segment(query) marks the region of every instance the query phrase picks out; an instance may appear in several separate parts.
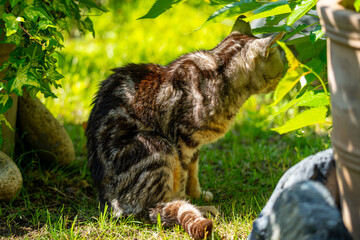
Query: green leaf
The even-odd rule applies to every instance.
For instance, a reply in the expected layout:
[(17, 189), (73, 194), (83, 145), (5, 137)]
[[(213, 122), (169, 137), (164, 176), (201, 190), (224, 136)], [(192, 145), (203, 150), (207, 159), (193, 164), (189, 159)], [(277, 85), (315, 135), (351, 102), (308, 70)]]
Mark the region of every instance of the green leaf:
[(27, 59), (26, 58), (22, 58), (24, 54), (24, 49), (20, 47), (21, 48), (17, 48), (13, 51), (10, 54), (9, 62), (11, 62), (13, 68), (18, 69), (22, 63), (23, 64)]
[(183, 0), (156, 0), (156, 1), (148, 12), (148, 13), (137, 19), (154, 18), (155, 18), (166, 11), (172, 7), (172, 5), (178, 3), (182, 1)]
[(284, 41), (285, 43), (285, 41), (293, 36), (298, 33), (302, 31), (308, 27), (310, 26), (306, 24), (302, 24), (300, 25), (299, 25), (293, 30), (282, 39), (282, 41)]
[(329, 95), (324, 93), (325, 92), (320, 92), (316, 94), (315, 95), (314, 91), (308, 91), (300, 97), (298, 99), (297, 107), (298, 106), (317, 107), (330, 105), (330, 97)]
[(19, 2), (22, 0), (10, 0), (10, 4), (12, 8)]
[(2, 127), (3, 126), (2, 123), (6, 123), (5, 124), (10, 130), (14, 131), (14, 130), (10, 124), (6, 119), (4, 115), (5, 114), (0, 113), (0, 146), (4, 145), (3, 144), (3, 140)]
[[(311, 68), (313, 72), (317, 73), (319, 75), (323, 72), (325, 68), (325, 64), (318, 58), (315, 58), (306, 63), (307, 66)], [(307, 83), (310, 83), (317, 79), (315, 75), (312, 73), (310, 73), (305, 76)]]
[(41, 50), (41, 46), (38, 43), (34, 42), (29, 46), (29, 47), (25, 49), (24, 47), (23, 51), (24, 49), (24, 55), (29, 57), (31, 60), (35, 59), (42, 60), (45, 53)]
[(17, 95), (22, 96), (23, 92), (23, 87), (28, 86), (33, 86), (39, 88), (41, 88), (41, 86), (38, 80), (33, 76), (29, 74), (28, 75), (29, 67), (31, 66), (27, 65), (24, 67), (21, 65), (20, 65), (16, 74), (16, 77), (10, 81), (9, 80), (10, 92), (12, 92), (14, 91)]
[(301, 63), (297, 60), (291, 50), (287, 47), (285, 43), (281, 42), (278, 42), (279, 46), (283, 49), (286, 55), (287, 60), (289, 65), (289, 68), (294, 69), (298, 68), (299, 67)]
[(109, 10), (102, 6), (97, 5), (94, 1), (90, 0), (79, 0), (79, 2), (83, 4), (89, 6), (87, 7), (95, 8), (104, 12), (108, 12)]
[(210, 0), (210, 5), (219, 5), (228, 4), (232, 2), (234, 2), (234, 0)]
[(319, 123), (326, 123), (325, 118), (326, 120), (326, 114), (328, 110), (326, 107), (322, 106), (321, 107), (313, 108), (306, 110), (297, 115), (293, 118), (288, 121), (282, 126), (276, 128), (270, 129), (277, 132), (280, 134), (286, 133), (297, 129), (303, 128), (303, 127)]
[(268, 27), (264, 27), (256, 28), (252, 29), (252, 32), (254, 35), (259, 34), (276, 33), (283, 31), (286, 31), (286, 25), (281, 25), (283, 26)]
[(230, 3), (220, 9), (219, 9), (216, 11), (210, 16), (208, 18), (203, 25), (208, 22), (216, 18), (226, 12), (229, 13), (231, 10), (231, 13), (226, 15), (228, 16), (227, 17), (238, 15), (248, 12), (252, 10), (256, 9), (262, 5), (253, 0), (242, 0), (242, 1)]
[(255, 14), (243, 19), (245, 21), (251, 21), (256, 19), (265, 18), (270, 16), (283, 14), (291, 12), (291, 7), (290, 9), (289, 5), (282, 5), (284, 6), (279, 6), (271, 10), (264, 12), (260, 12), (262, 13)]
[(56, 28), (56, 26), (50, 21), (46, 19), (42, 19), (44, 20), (40, 20), (38, 23), (38, 25), (39, 29), (44, 30), (50, 27), (52, 28)]
[(46, 76), (50, 78), (55, 80), (59, 80), (63, 78), (64, 78), (64, 76), (57, 72), (55, 68), (53, 67), (48, 71), (46, 72)]
[(313, 43), (320, 39), (324, 34), (324, 33), (321, 28), (321, 27), (320, 23), (312, 32), (311, 30), (310, 37), (310, 41)]
[[(72, 12), (71, 13), (69, 5), (64, 1), (58, 0), (57, 0), (53, 0), (52, 2), (52, 6), (54, 9), (54, 10), (62, 12), (67, 16), (70, 17), (72, 16)], [(79, 19), (80, 17), (78, 13), (78, 8), (77, 11), (74, 12), (74, 16), (73, 16), (75, 19)]]
[[(14, 131), (14, 130), (11, 125), (6, 119), (4, 115), (5, 114), (0, 114), (0, 123), (4, 122), (7, 127), (13, 131)], [(2, 135), (1, 133), (0, 135)]]
[(13, 101), (7, 93), (0, 93), (0, 114), (4, 113), (9, 109), (10, 109), (13, 103)]
[(276, 42), (281, 46), (285, 53), (288, 61), (289, 68), (286, 73), (284, 77), (281, 79), (274, 92), (274, 102), (270, 105), (273, 106), (280, 102), (287, 93), (299, 82), (300, 78), (306, 74), (303, 69), (301, 64), (295, 57), (291, 51), (286, 45), (285, 43), (281, 42)]
[(326, 50), (326, 40), (322, 39), (320, 39), (317, 41), (313, 43), (310, 41), (310, 37), (306, 35), (305, 40), (305, 41), (295, 45), (295, 47), (297, 51), (299, 54), (299, 61), (304, 62), (311, 59), (315, 58), (319, 58), (320, 55), (323, 50)]
[(293, 106), (300, 101), (298, 100), (300, 99), (296, 98), (294, 99), (293, 99), (282, 107), (282, 108), (275, 113), (268, 117), (267, 119), (268, 121), (272, 119), (276, 116), (282, 113), (283, 113)]
[(95, 39), (95, 31), (93, 27), (93, 23), (89, 17), (86, 17), (85, 20), (81, 21), (81, 23), (85, 29), (90, 31), (90, 33), (91, 31), (93, 36)]
[(47, 42), (46, 46), (47, 46), (48, 49), (51, 49), (63, 46), (54, 38), (50, 38)]
[(21, 22), (25, 22), (24, 18), (20, 17), (18, 17), (17, 16), (16, 21)]
[(24, 9), (24, 17), (31, 21), (37, 22), (38, 18), (47, 19), (50, 21), (52, 21), (51, 17), (48, 14), (42, 7), (37, 7), (29, 6)]
[(22, 33), (23, 33), (21, 29), (20, 30), (16, 32), (16, 33), (9, 36), (3, 41), (0, 42), (5, 43), (13, 43), (17, 46), (19, 46), (21, 42), (22, 39), (23, 41), (23, 38)]
[(23, 0), (23, 3), (27, 5), (33, 5), (35, 0)]
[(4, 21), (5, 22), (6, 34), (7, 37), (17, 32), (19, 28), (18, 21), (17, 21), (15, 16), (11, 13), (4, 13), (2, 16), (2, 18)]
[(286, 0), (279, 0), (274, 2), (270, 2), (266, 4), (265, 4), (258, 8), (254, 11), (253, 10), (253, 14), (256, 14), (265, 12), (270, 11), (280, 6), (288, 5), (288, 1)]
[(68, 29), (66, 30), (70, 29), (70, 26), (72, 26), (71, 23), (71, 19), (68, 17), (66, 17), (62, 19), (57, 19), (56, 22), (57, 26), (58, 26), (62, 29)]
[(281, 21), (287, 17), (290, 13), (284, 13), (286, 14), (281, 14), (274, 16), (270, 16), (266, 18), (266, 26), (275, 26), (279, 24), (280, 22)]
[(62, 41), (64, 41), (64, 36), (60, 33), (62, 32), (57, 31), (53, 34), (57, 37), (55, 38), (58, 38), (57, 41), (60, 46), (62, 46), (61, 42), (58, 40), (59, 39)]
[(298, 83), (300, 79), (305, 73), (301, 67), (299, 67), (295, 69), (289, 69), (283, 78), (281, 79), (274, 92), (274, 102), (270, 105), (273, 106), (279, 103), (290, 90)]
[(326, 62), (326, 40), (320, 39), (317, 41), (313, 43), (310, 40), (310, 39), (309, 35), (306, 36), (290, 40), (285, 43), (289, 46), (294, 46), (299, 54), (299, 55), (298, 59), (303, 62), (315, 58), (320, 58), (325, 64)]
[[(77, 3), (78, 2), (76, 2), (72, 0), (71, 1), (67, 0), (66, 2), (65, 9), (63, 9), (69, 18), (79, 20), (81, 19), (81, 12)], [(54, 2), (56, 1), (60, 2), (60, 0), (54, 0)]]
[(2, 80), (0, 83), (0, 95), (3, 93), (1, 91), (5, 90), (6, 92), (7, 87), (6, 89), (6, 85)]
[(288, 18), (287, 25), (290, 26), (292, 25), (299, 19), (315, 6), (317, 0), (302, 0), (300, 4), (296, 5), (296, 6), (292, 13), (290, 14)]
[(360, 0), (355, 0), (354, 5), (355, 10), (358, 12), (360, 11)]
[(279, 15), (289, 13), (292, 11), (290, 7), (287, 3), (287, 1), (279, 0), (281, 1), (273, 2), (266, 4), (252, 12), (253, 15), (251, 15), (246, 18), (244, 18), (244, 21), (250, 21), (261, 18), (265, 18), (271, 16)]
[(268, 117), (268, 121), (272, 119), (276, 116), (282, 113), (283, 113), (295, 105), (299, 106), (316, 107), (330, 105), (330, 99), (329, 95), (324, 93), (325, 92), (320, 92), (316, 94), (315, 93), (314, 91), (306, 91), (305, 93), (300, 96), (293, 99), (282, 107), (275, 113)]

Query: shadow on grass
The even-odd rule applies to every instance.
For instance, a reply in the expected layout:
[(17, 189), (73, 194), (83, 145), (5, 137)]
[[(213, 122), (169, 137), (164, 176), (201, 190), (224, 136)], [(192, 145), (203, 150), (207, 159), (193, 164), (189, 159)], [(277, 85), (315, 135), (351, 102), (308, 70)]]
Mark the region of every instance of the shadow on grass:
[(13, 236), (14, 237), (20, 237), (27, 234), (31, 235), (44, 230), (44, 226), (53, 223), (57, 223), (61, 217), (65, 219), (64, 228), (67, 228), (66, 221), (69, 223), (77, 216), (77, 220), (89, 220), (94, 213), (98, 214), (97, 207), (96, 194), (88, 181), (88, 176), (80, 171), (84, 169), (81, 165), (86, 164), (83, 159), (78, 159), (78, 163), (65, 167), (55, 167), (44, 164), (44, 166), (38, 162), (36, 154), (30, 154), (23, 158), (19, 166), (23, 177), (23, 187), (17, 198), (8, 202), (0, 202), (1, 211), (0, 218), (0, 236), (5, 237)]
[(26, 149), (21, 143), (17, 143), (15, 161), (21, 171), (23, 179), (23, 186), (21, 191), (15, 199), (7, 202), (0, 202), (0, 237), (20, 237), (26, 235), (31, 236), (45, 230), (43, 226), (58, 222), (60, 217), (69, 222), (77, 216), (77, 220), (85, 220), (91, 218), (90, 215), (94, 212), (98, 213), (97, 208), (96, 194), (91, 186), (89, 175), (86, 168), (86, 163), (85, 146), (79, 146), (84, 144), (83, 130), (78, 125), (68, 125), (66, 128), (73, 140), (76, 150), (77, 157), (75, 162), (67, 166), (58, 166), (44, 162), (40, 162), (36, 152)]

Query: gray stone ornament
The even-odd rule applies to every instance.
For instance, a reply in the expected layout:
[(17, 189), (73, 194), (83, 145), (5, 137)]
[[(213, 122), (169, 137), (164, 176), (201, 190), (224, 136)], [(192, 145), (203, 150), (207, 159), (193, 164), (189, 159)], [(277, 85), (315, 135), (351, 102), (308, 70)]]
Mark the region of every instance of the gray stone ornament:
[(324, 240), (347, 239), (351, 238), (342, 221), (341, 214), (339, 210), (339, 196), (336, 178), (336, 167), (332, 149), (328, 149), (306, 158), (289, 169), (281, 178), (275, 188), (269, 200), (253, 224), (253, 229), (247, 240), (271, 240), (284, 239), (289, 240), (294, 239), (301, 240), (320, 239)]

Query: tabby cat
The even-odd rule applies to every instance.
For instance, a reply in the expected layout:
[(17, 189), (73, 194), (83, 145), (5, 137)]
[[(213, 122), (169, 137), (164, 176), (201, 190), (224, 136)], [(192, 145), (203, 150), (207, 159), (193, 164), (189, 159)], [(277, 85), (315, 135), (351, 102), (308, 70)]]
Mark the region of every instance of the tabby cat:
[(273, 45), (282, 35), (260, 39), (251, 35), (250, 26), (239, 18), (235, 23), (232, 33), (223, 40), (213, 49), (208, 51), (204, 50), (186, 54), (165, 66), (154, 64), (130, 64), (124, 67), (113, 69), (114, 73), (102, 82), (94, 101), (86, 132), (87, 137), (88, 163), (99, 197), (100, 205), (109, 204), (117, 217), (130, 215), (145, 216), (156, 222), (158, 214), (164, 224), (170, 226), (174, 224), (180, 224), (190, 236), (197, 239), (210, 235), (213, 227), (212, 221), (203, 217), (200, 210), (186, 201), (187, 196), (198, 198), (202, 197), (206, 201), (212, 201), (213, 195), (209, 192), (201, 190), (198, 178), (198, 164), (199, 150), (202, 145), (215, 141), (226, 133), (240, 108), (250, 95), (270, 90), (274, 88), (283, 74), (283, 64), (278, 50)]

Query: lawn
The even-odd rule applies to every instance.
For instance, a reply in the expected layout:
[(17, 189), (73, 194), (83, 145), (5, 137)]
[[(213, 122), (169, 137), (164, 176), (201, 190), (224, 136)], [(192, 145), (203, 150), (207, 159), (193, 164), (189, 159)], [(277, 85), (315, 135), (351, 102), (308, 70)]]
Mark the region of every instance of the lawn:
[[(71, 32), (66, 41), (64, 50), (58, 56), (60, 71), (65, 77), (61, 83), (63, 88), (55, 90), (58, 99), (41, 99), (51, 111), (64, 125), (73, 141), (76, 151), (76, 161), (68, 166), (55, 166), (40, 162), (35, 152), (24, 151), (20, 143), (17, 147), (18, 154), (15, 159), (22, 173), (24, 180), (23, 188), (17, 198), (9, 202), (0, 202), (0, 238), (9, 239), (190, 239), (180, 227), (164, 228), (159, 224), (150, 224), (131, 217), (124, 219), (113, 219), (108, 211), (101, 213), (97, 201), (88, 169), (83, 124), (87, 119), (91, 108), (90, 104), (100, 82), (110, 74), (112, 68), (118, 67), (130, 62), (150, 62), (165, 64), (184, 53), (198, 49), (208, 49), (214, 47), (231, 29), (231, 22), (212, 24), (195, 32), (214, 9), (198, 9), (196, 4), (190, 5), (186, 3), (153, 20), (135, 20), (147, 12), (153, 1), (120, 1), (109, 6), (110, 12), (99, 16), (92, 16), (96, 33), (96, 39), (89, 35), (81, 36), (75, 31)], [(214, 193), (214, 200), (210, 204), (216, 206), (221, 214), (214, 219), (215, 227), (212, 239), (245, 239), (251, 230), (252, 223), (265, 204), (281, 175), (289, 168), (305, 157), (330, 147), (330, 139), (326, 130), (318, 126), (305, 128), (299, 131), (281, 135), (269, 129), (292, 117), (291, 112), (268, 122), (268, 117), (275, 112), (277, 108), (270, 108), (271, 95), (260, 95), (249, 99), (239, 113), (232, 129), (218, 142), (203, 147), (200, 157), (200, 181), (203, 188)], [(191, 200), (195, 205), (206, 205), (200, 200)]]

